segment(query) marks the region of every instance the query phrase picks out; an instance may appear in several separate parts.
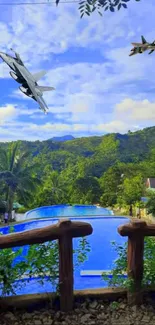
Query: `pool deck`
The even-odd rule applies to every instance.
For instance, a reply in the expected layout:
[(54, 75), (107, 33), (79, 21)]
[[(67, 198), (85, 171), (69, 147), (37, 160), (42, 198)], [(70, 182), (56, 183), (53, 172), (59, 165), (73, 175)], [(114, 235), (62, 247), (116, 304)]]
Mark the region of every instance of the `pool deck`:
[(25, 214), (16, 214), (16, 219), (15, 217), (16, 221), (17, 222), (21, 222), (25, 220)]
[[(6, 308), (12, 307), (17, 308), (26, 308), (30, 306), (45, 303), (50, 300), (54, 301), (54, 300), (59, 297), (54, 293), (46, 293), (42, 294), (32, 294), (20, 295), (8, 297), (1, 297), (0, 300), (0, 305), (1, 305)], [(99, 289), (78, 290), (74, 291), (74, 297), (75, 299), (86, 298), (99, 298), (111, 300), (113, 301), (120, 298), (125, 298), (127, 295), (127, 290), (123, 288), (97, 288)]]
[[(32, 294), (20, 295), (8, 297), (1, 297), (0, 300), (0, 305), (3, 306), (3, 310), (5, 309), (14, 308), (19, 309), (31, 307), (35, 307), (34, 308), (38, 305), (45, 304), (49, 302), (50, 300), (54, 304), (59, 298), (59, 296), (55, 293), (43, 293), (41, 294)], [(91, 299), (103, 299), (104, 301), (108, 301), (110, 302), (115, 301), (119, 299), (123, 299), (127, 298), (127, 289), (121, 288), (100, 288), (96, 289), (80, 290), (75, 290), (74, 293), (74, 298), (76, 302), (76, 300)], [(144, 291), (145, 295), (146, 294), (153, 292), (154, 294), (155, 290), (155, 287), (151, 287)]]

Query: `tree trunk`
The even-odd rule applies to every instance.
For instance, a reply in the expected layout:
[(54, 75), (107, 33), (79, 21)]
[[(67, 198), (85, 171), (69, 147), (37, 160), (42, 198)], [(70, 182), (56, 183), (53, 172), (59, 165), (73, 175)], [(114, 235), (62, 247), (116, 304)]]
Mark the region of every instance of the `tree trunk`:
[(7, 186), (6, 195), (6, 202), (8, 205), (9, 192), (9, 186)]
[(129, 214), (132, 218), (133, 216), (133, 209), (132, 204), (130, 205)]
[(139, 219), (141, 219), (141, 208), (139, 206)]
[(8, 189), (6, 196), (7, 205), (8, 215), (8, 221), (11, 221), (12, 217), (13, 204), (14, 198), (14, 194), (11, 190), (9, 186)]
[(12, 215), (13, 205), (13, 201), (11, 197), (8, 202), (8, 221), (11, 221), (12, 219)]

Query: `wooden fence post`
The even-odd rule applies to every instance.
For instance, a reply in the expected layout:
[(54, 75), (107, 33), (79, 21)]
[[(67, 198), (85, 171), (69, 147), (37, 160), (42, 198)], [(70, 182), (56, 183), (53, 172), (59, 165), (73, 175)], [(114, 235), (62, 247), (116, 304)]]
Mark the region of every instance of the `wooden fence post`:
[[(60, 309), (65, 312), (71, 311), (73, 308), (73, 302), (74, 298), (73, 293), (73, 246), (71, 234), (66, 232), (66, 234), (65, 234), (59, 238), (59, 282), (60, 302)], [(70, 220), (66, 221), (67, 222), (64, 221), (59, 225), (67, 229), (70, 226), (71, 222)]]
[(131, 305), (138, 305), (142, 303), (143, 299), (143, 295), (141, 286), (143, 277), (143, 265), (144, 243), (144, 237), (147, 229), (147, 225), (146, 222), (138, 219), (133, 219), (130, 224), (127, 224), (118, 228), (118, 232), (123, 236), (128, 236), (128, 245), (127, 258), (128, 276), (133, 282), (133, 286), (132, 290), (128, 290), (127, 297), (128, 295), (128, 303)]
[(128, 303), (131, 305), (137, 305), (142, 304), (143, 298), (143, 296), (141, 288), (141, 284), (143, 277), (143, 263), (144, 243), (144, 236), (140, 234), (135, 234), (128, 237), (128, 251), (127, 255), (128, 265), (128, 276), (133, 282), (133, 286), (132, 290), (128, 290), (127, 296), (128, 298)]

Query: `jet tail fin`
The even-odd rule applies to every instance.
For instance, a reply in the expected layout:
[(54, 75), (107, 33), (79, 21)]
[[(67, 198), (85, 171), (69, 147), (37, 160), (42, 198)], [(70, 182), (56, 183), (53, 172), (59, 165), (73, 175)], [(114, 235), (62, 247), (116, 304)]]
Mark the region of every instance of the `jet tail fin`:
[(42, 86), (37, 86), (38, 89), (43, 92), (47, 91), (51, 91), (56, 89), (54, 87)]
[(143, 35), (141, 36), (142, 42), (143, 44), (147, 43), (147, 42)]
[(154, 51), (154, 49), (153, 49), (147, 54), (152, 54)]
[(38, 72), (34, 74), (33, 73), (33, 78), (34, 78), (36, 82), (41, 79), (44, 75), (46, 75), (47, 72), (45, 70), (41, 70), (43, 71)]

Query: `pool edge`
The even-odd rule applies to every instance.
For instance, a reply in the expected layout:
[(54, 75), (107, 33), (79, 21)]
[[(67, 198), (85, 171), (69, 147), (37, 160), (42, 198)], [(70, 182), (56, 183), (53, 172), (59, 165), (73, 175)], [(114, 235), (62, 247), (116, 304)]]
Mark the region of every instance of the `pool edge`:
[[(0, 300), (0, 305), (4, 308), (26, 308), (37, 305), (47, 303), (48, 301), (52, 301), (54, 305), (54, 303), (57, 298), (58, 301), (59, 297), (56, 293), (52, 292), (51, 293), (31, 294), (21, 295), (6, 297), (1, 297)], [(113, 300), (118, 299), (121, 297), (126, 297), (127, 293), (127, 290), (123, 288), (100, 288), (96, 289), (74, 290), (74, 299), (87, 298), (96, 298), (109, 299)]]
[[(55, 293), (50, 292), (52, 293), (31, 294), (27, 295), (20, 295), (8, 297), (4, 297), (0, 298), (0, 304), (3, 308), (3, 310), (6, 309), (13, 308), (20, 309), (33, 308), (37, 307), (37, 305), (47, 304), (49, 301), (53, 306), (59, 300), (59, 296)], [(88, 289), (82, 290), (75, 290), (74, 293), (74, 298), (76, 302), (76, 300), (85, 299), (102, 299), (106, 301), (113, 301), (127, 297), (127, 289), (119, 287), (120, 288), (111, 288), (107, 287), (105, 288)], [(153, 287), (149, 287), (142, 292), (145, 294), (154, 293), (155, 291), (155, 286), (151, 286)]]

